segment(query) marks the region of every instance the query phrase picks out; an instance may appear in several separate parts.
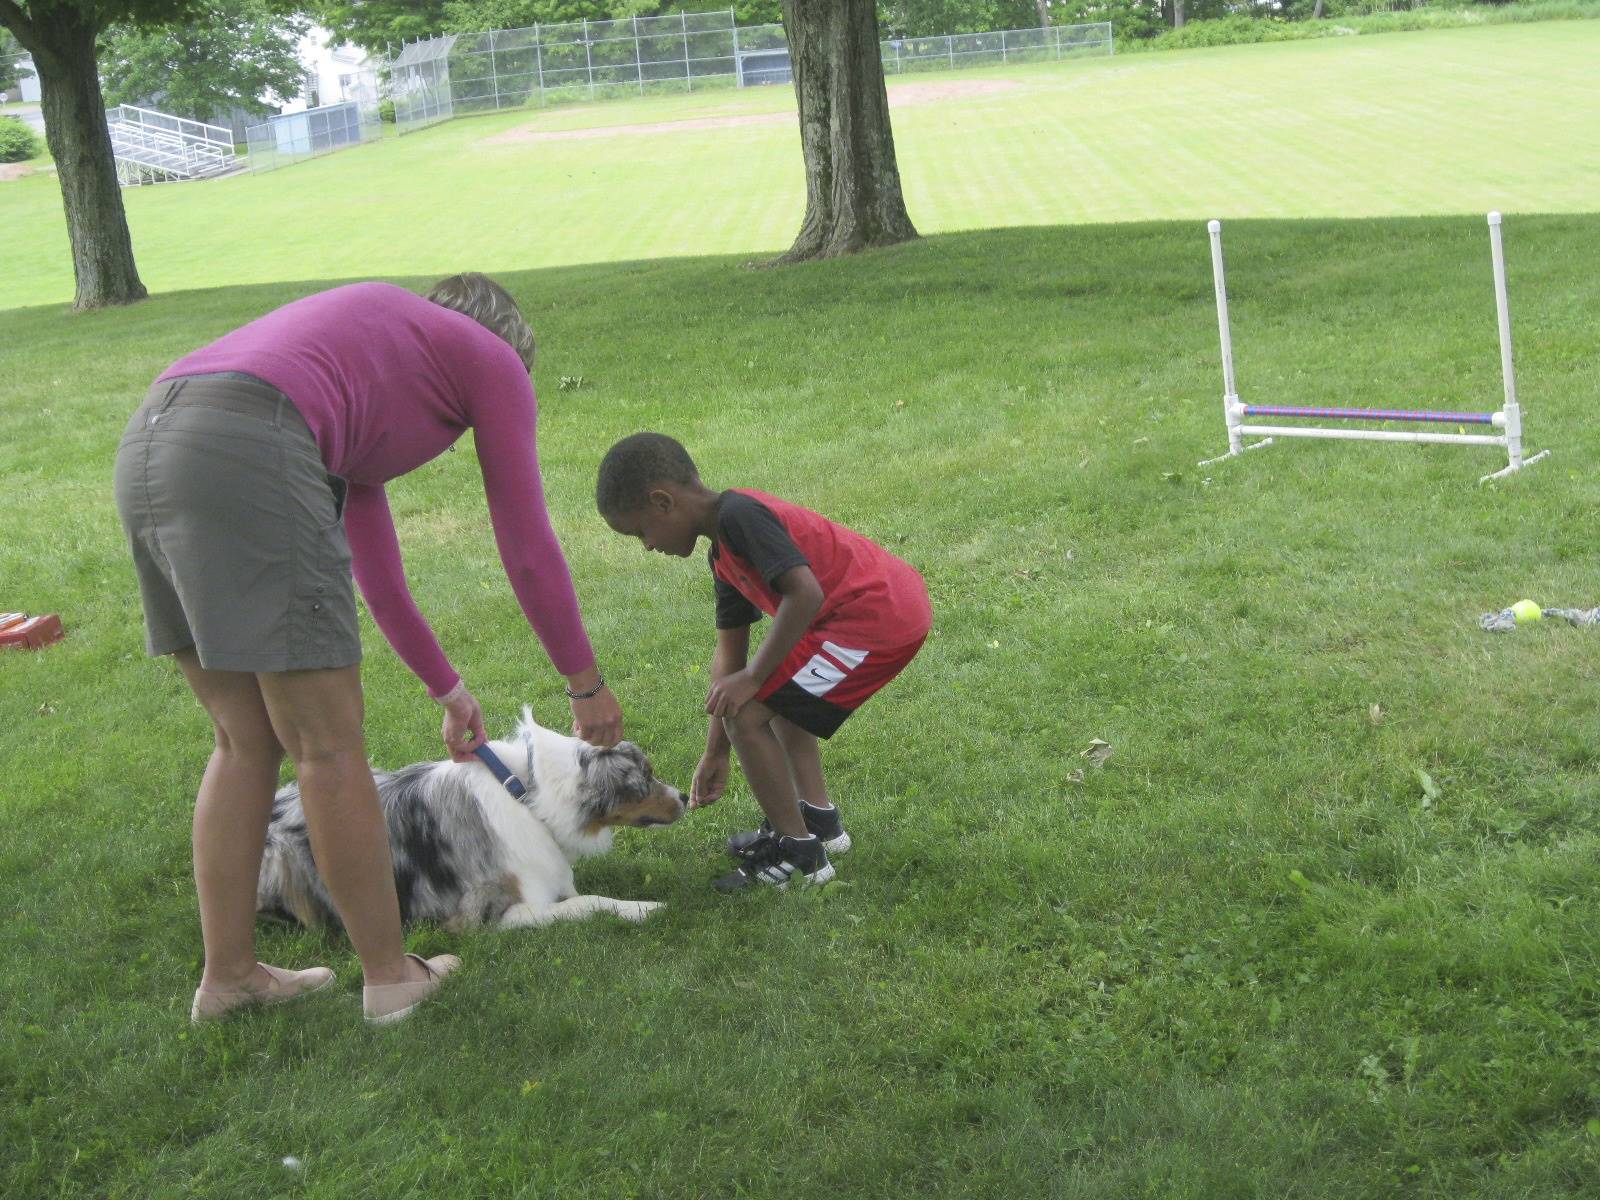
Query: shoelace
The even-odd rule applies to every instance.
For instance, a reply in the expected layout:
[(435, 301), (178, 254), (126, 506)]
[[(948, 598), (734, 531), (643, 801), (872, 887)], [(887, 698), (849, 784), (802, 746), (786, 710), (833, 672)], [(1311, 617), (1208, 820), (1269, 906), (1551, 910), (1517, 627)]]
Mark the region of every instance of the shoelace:
[(750, 848), (740, 869), (747, 875), (756, 875), (766, 867), (775, 865), (783, 859), (782, 850), (777, 836), (770, 832)]

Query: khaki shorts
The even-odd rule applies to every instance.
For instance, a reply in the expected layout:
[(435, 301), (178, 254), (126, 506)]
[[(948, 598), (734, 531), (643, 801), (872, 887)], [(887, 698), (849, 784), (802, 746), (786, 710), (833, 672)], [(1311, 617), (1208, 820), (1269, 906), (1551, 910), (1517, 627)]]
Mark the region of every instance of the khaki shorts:
[(204, 669), (261, 672), (343, 667), (359, 662), (361, 654), (348, 544), (343, 527), (344, 480), (328, 475), (306, 422), (286, 397), (260, 380), (232, 373), (167, 380), (154, 385), (128, 425), (117, 454), (114, 494), (134, 559), (146, 620), (148, 653), (155, 657), (193, 646)]

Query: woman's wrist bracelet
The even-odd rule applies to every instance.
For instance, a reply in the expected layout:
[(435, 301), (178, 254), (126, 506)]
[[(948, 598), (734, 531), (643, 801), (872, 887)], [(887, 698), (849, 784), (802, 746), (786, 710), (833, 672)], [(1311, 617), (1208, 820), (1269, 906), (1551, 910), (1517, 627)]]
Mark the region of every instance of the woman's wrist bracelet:
[(457, 684), (445, 694), (432, 698), (442, 706), (447, 706), (469, 693), (463, 678), (458, 680)]
[(575, 692), (568, 688), (564, 687), (565, 694), (569, 700), (584, 700), (592, 698), (598, 694), (606, 685), (604, 678), (597, 673), (597, 683), (593, 688), (582, 692)]

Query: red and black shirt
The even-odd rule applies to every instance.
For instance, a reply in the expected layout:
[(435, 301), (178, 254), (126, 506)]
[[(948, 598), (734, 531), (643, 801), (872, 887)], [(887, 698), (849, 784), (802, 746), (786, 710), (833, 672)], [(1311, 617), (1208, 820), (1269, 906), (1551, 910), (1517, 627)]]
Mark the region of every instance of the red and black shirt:
[(823, 603), (810, 627), (827, 632), (846, 644), (863, 648), (894, 649), (919, 642), (931, 628), (931, 608), (924, 579), (913, 567), (864, 536), (804, 508), (751, 489), (725, 490), (718, 503), (716, 537), (708, 556), (716, 587), (716, 625), (719, 629), (749, 626), (763, 615), (775, 614), (782, 597), (773, 584), (794, 566), (809, 566), (823, 590)]

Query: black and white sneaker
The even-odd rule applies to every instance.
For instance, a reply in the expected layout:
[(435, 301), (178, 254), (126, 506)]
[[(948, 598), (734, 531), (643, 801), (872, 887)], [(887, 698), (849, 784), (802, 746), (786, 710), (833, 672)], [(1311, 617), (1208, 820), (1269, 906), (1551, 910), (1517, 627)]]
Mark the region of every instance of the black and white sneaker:
[[(808, 832), (822, 840), (823, 847), (830, 856), (841, 855), (851, 848), (852, 839), (845, 829), (837, 807), (819, 808), (801, 800), (800, 806), (801, 814)], [(728, 851), (735, 859), (744, 860), (759, 841), (772, 835), (774, 831), (765, 819), (758, 829), (735, 834), (730, 837), (727, 844)]]
[(714, 881), (713, 885), (720, 893), (736, 892), (761, 884), (784, 890), (792, 880), (806, 886), (823, 884), (834, 878), (835, 872), (821, 840), (815, 835), (802, 839), (770, 834), (752, 845), (747, 851), (741, 866)]

